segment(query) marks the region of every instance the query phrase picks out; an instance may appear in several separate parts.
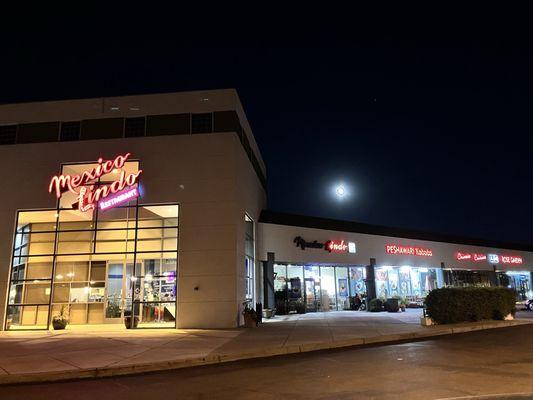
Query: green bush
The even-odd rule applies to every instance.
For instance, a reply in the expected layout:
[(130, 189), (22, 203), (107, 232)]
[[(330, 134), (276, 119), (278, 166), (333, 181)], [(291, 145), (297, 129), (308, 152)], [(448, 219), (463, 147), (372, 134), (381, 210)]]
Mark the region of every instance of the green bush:
[(427, 316), (431, 317), (435, 322), (441, 324), (463, 322), (486, 320), (502, 320), (509, 314), (515, 315), (515, 292), (513, 289), (503, 288), (465, 287), (467, 288), (442, 288), (432, 290), (427, 296), (425, 300), (425, 304)]
[(381, 299), (377, 298), (373, 299), (371, 299), (369, 303), (369, 311), (372, 312), (378, 312), (383, 311), (383, 303)]

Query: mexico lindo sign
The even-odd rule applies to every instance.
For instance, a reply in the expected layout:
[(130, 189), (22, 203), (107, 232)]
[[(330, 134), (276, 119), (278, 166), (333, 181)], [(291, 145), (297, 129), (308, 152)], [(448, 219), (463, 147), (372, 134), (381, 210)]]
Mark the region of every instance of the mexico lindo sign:
[[(117, 156), (112, 160), (104, 160), (101, 156), (97, 162), (97, 166), (91, 169), (84, 171), (78, 175), (63, 174), (52, 177), (48, 189), (49, 193), (54, 193), (59, 200), (63, 193), (68, 191), (76, 196), (77, 202), (72, 206), (84, 212), (95, 209), (97, 205), (102, 210), (106, 210), (140, 196), (137, 187), (142, 170), (138, 170), (128, 174), (122, 169), (127, 161), (130, 157), (131, 153)], [(118, 174), (114, 181), (104, 183), (97, 186), (98, 178), (113, 172)]]

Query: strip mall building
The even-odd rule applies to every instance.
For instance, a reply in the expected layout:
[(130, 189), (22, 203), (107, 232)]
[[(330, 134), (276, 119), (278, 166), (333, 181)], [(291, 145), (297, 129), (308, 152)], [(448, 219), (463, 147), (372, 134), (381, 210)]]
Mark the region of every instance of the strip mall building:
[(2, 329), (49, 329), (52, 317), (62, 311), (69, 315), (70, 324), (121, 324), (125, 315), (137, 317), (140, 327), (221, 328), (240, 326), (244, 301), (261, 302), (265, 308), (275, 306), (276, 293), (286, 293), (310, 312), (349, 309), (349, 296), (365, 293), (370, 297), (408, 297), (418, 302), (433, 288), (449, 285), (511, 286), (517, 290), (517, 298), (531, 298), (530, 286), (533, 263), (533, 247), (500, 243), (271, 212), (266, 209), (266, 168), (237, 94), (233, 89), (106, 98), (0, 105), (0, 175), (6, 191), (0, 201), (0, 292)]

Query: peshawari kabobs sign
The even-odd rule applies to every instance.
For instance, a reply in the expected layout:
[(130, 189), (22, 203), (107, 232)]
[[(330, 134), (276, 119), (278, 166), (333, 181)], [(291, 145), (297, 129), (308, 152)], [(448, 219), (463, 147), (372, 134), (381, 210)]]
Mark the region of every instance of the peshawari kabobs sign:
[[(97, 205), (103, 210), (109, 209), (122, 203), (126, 202), (135, 198), (139, 195), (137, 186), (142, 169), (128, 174), (123, 168), (127, 160), (131, 157), (131, 152), (126, 154), (117, 156), (112, 160), (105, 160), (100, 157), (97, 162), (97, 166), (78, 175), (63, 174), (52, 177), (48, 189), (50, 193), (54, 193), (58, 199), (67, 191), (75, 195), (78, 201), (72, 205), (82, 211), (87, 211), (95, 209)], [(110, 173), (117, 173), (116, 181), (102, 183), (98, 187), (97, 185), (99, 178)]]

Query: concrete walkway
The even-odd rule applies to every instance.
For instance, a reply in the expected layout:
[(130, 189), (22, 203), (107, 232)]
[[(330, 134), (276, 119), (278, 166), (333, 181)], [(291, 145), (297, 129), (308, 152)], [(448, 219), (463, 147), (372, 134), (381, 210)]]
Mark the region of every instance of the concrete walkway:
[(281, 316), (266, 321), (260, 328), (217, 330), (127, 330), (121, 327), (108, 325), (73, 327), (64, 331), (38, 332), (0, 332), (0, 384), (62, 380), (68, 379), (109, 376), (179, 368), (245, 359), (361, 345), (413, 339), (531, 323), (533, 320), (498, 321), (425, 327), (419, 325), (420, 310), (409, 310), (405, 313), (336, 312)]

